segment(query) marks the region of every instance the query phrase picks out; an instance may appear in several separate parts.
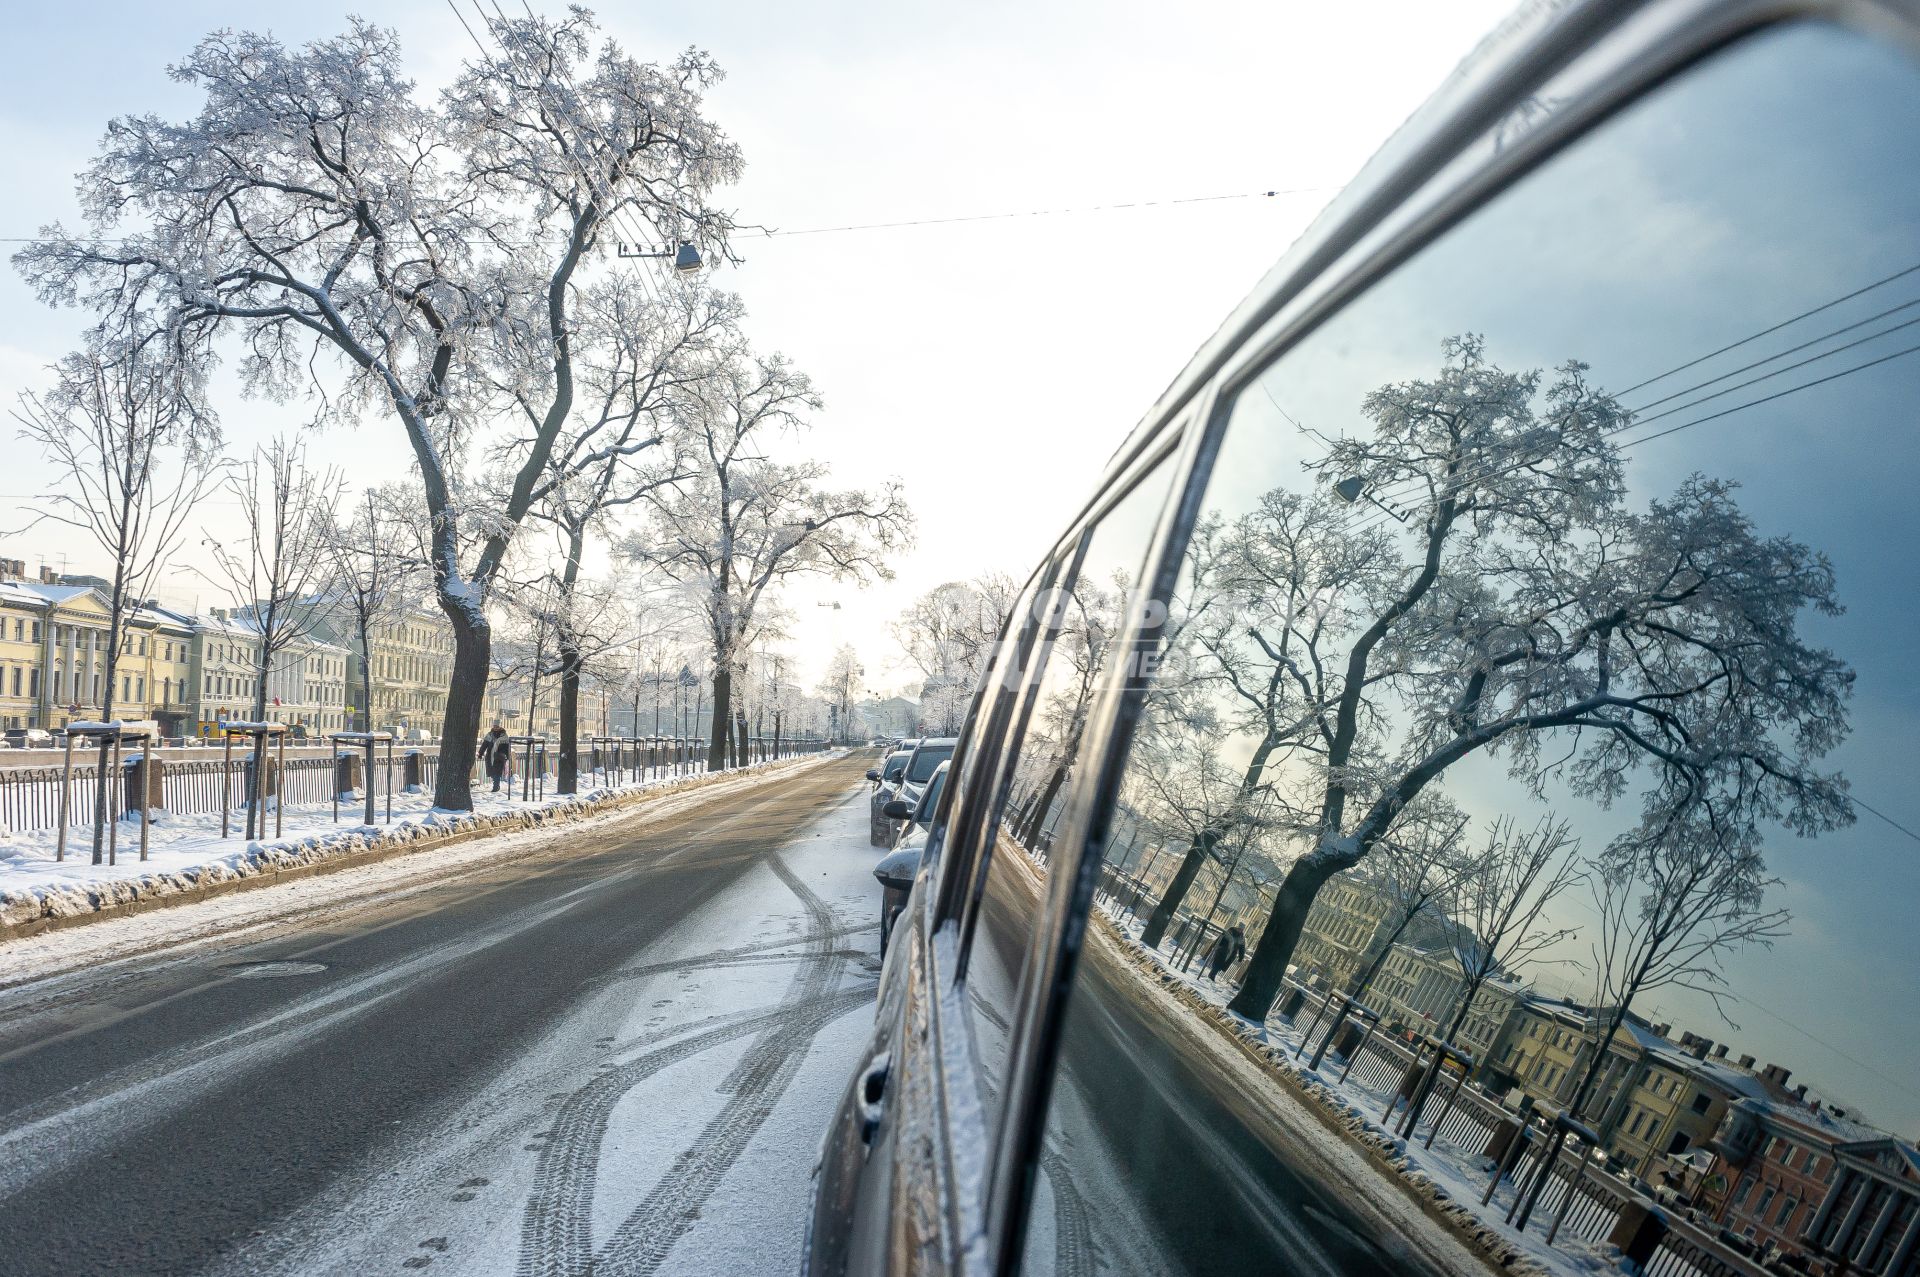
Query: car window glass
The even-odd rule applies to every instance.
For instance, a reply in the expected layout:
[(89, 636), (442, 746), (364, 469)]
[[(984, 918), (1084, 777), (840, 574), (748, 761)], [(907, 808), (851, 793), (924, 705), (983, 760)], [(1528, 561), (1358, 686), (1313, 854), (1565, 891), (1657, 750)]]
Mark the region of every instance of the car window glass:
[[(1128, 759), (1098, 900), (1076, 967), (1025, 1242), (1025, 1272), (1407, 1272), (1392, 1227), (1328, 1165), (1326, 1116), (1385, 1122), (1415, 1034), (1451, 1039), (1474, 1073), (1430, 1152), (1409, 1138), (1405, 1154), (1464, 1201), (1480, 1194), (1479, 1157), (1510, 1090), (1546, 1110), (1569, 1108), (1602, 1139), (1605, 1185), (1662, 1181), (1671, 1149), (1703, 1148), (1740, 1094), (1804, 1105), (1760, 1059), (1796, 1059), (1795, 1081), (1873, 1097), (1896, 1131), (1912, 1127), (1913, 1103), (1889, 1082), (1920, 1049), (1914, 1016), (1889, 1016), (1877, 993), (1920, 984), (1909, 927), (1920, 880), (1910, 742), (1920, 707), (1912, 666), (1920, 572), (1912, 520), (1920, 456), (1920, 77), (1907, 57), (1856, 34), (1812, 23), (1756, 35), (1689, 71), (1590, 132), (1375, 284), (1234, 393), (1168, 615), (1168, 641)], [(1546, 903), (1534, 934), (1563, 935), (1531, 953), (1480, 911), (1491, 873), (1531, 840), (1588, 877)], [(1357, 998), (1373, 1029), (1341, 1034), (1316, 1076), (1341, 1098), (1316, 1097), (1291, 1064), (1320, 988)], [(1662, 917), (1690, 966), (1595, 962)], [(1702, 1109), (1641, 1090), (1643, 1050), (1721, 1098)], [(1732, 1229), (1796, 1243), (1752, 1203), (1725, 1205)], [(1561, 1246), (1603, 1246), (1606, 1222), (1573, 1212)], [(1679, 1027), (1730, 1036), (1705, 982), (1741, 1023), (1731, 1055)], [(1276, 1046), (1276, 1060), (1240, 1049), (1228, 1010)], [(1779, 1010), (1773, 1020), (1736, 1011), (1749, 995)]]
[(964, 980), (985, 1104), (992, 1120), (996, 1119), (1019, 977), (1039, 903), (1048, 855), (1074, 770), (1087, 743), (1086, 730), (1106, 658), (1113, 651), (1170, 484), (1171, 466), (1164, 462), (1139, 481), (1099, 521), (1087, 536), (1076, 574), (1035, 603), (1048, 640), (1036, 648), (1037, 678), (1005, 760), (1010, 783), (984, 869)]
[(997, 810), (1007, 766), (1003, 744), (1019, 717), (1018, 710), (1027, 689), (1028, 653), (1045, 638), (1035, 600), (1051, 590), (1061, 574), (1070, 570), (1070, 563), (1058, 553), (1041, 567), (1014, 603), (1004, 626), (1005, 639), (998, 645), (983, 679), (982, 695), (961, 762), (961, 777), (953, 798), (944, 837), (955, 854), (942, 856), (943, 896), (952, 912), (961, 913), (969, 908), (976, 865), (968, 858), (981, 841), (979, 827), (986, 814)]
[(937, 808), (948, 774), (944, 771), (937, 771), (929, 782), (916, 807), (914, 817), (916, 821), (923, 824), (931, 821), (934, 812)]
[(937, 767), (951, 757), (952, 751), (951, 745), (925, 747), (915, 752), (906, 778), (912, 784), (923, 784), (930, 778)]

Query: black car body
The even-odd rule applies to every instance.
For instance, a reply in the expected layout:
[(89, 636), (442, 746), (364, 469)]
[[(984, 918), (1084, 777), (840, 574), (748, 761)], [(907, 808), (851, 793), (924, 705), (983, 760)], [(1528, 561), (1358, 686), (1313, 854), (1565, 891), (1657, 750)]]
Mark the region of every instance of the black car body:
[[(1434, 580), (1417, 551), (1494, 510), (1557, 571), (1575, 568), (1556, 531), (1624, 490), (1635, 512), (1606, 527), (1640, 537), (1680, 501), (1722, 510), (1736, 493), (1769, 536), (1816, 522), (1847, 549), (1835, 572), (1873, 577), (1879, 545), (1911, 565), (1912, 403), (1920, 400), (1912, 339), (1848, 351), (1879, 308), (1912, 306), (1920, 249), (1920, 8), (1910, 1), (1573, 3), (1528, 5), (1502, 25), (1383, 148), (1177, 377), (1110, 461), (1101, 484), (1032, 576), (966, 721), (916, 881), (888, 945), (874, 1034), (822, 1150), (805, 1270), (812, 1274), (1458, 1272), (1473, 1266), (1464, 1241), (1385, 1208), (1262, 1069), (1263, 1048), (1169, 992), (1118, 920), (1111, 883), (1148, 881), (1172, 896), (1169, 873), (1218, 840), (1168, 837), (1142, 813), (1201, 803), (1208, 779), (1191, 753), (1164, 747), (1176, 721), (1155, 696), (1172, 645), (1162, 621), (1198, 615), (1197, 594), (1228, 538), (1280, 545), (1295, 519), (1348, 508), (1321, 543), (1394, 555), (1381, 597)], [(1344, 665), (1316, 671), (1304, 649), (1259, 667), (1308, 682), (1302, 731), (1329, 749), (1360, 731), (1402, 731), (1399, 719), (1342, 717)], [(1393, 472), (1387, 438), (1411, 420), (1462, 448), (1472, 431), (1517, 429), (1499, 464)], [(1488, 637), (1488, 659), (1449, 688), (1458, 712), (1419, 721), (1432, 738), (1478, 749), (1485, 690), (1513, 660), (1541, 661), (1538, 641), (1514, 657)], [(1574, 696), (1561, 720), (1584, 732), (1613, 730), (1609, 680), (1571, 687), (1541, 663), (1538, 680), (1503, 696)], [(1292, 634), (1376, 616), (1364, 594), (1294, 599), (1277, 626)], [(1072, 619), (1121, 579), (1155, 605), (1120, 609), (1100, 648)], [(1221, 641), (1242, 643), (1286, 602), (1255, 588)], [(1464, 626), (1492, 596), (1464, 589), (1418, 616)], [(1544, 633), (1610, 644), (1628, 609)], [(1488, 538), (1481, 582), (1534, 570)], [(1798, 373), (1754, 358), (1805, 360), (1802, 337), (1848, 353)], [(1502, 756), (1485, 783), (1499, 793), (1505, 766), (1545, 769), (1558, 751)], [(1338, 823), (1307, 864), (1327, 877), (1343, 868)], [(1707, 555), (1747, 535), (1737, 519), (1697, 530)], [(1573, 809), (1604, 832), (1613, 810), (1583, 796)], [(1747, 1271), (1736, 1255), (1719, 1266), (1700, 1237), (1699, 1271)], [(1186, 896), (1186, 918), (1205, 937), (1208, 900)], [(1889, 628), (1887, 652), (1910, 650), (1911, 618)], [(1481, 394), (1516, 407), (1498, 425)], [(1635, 563), (1663, 561), (1646, 537)], [(1354, 621), (1344, 654), (1372, 631)], [(1894, 596), (1916, 597), (1904, 566)], [(1547, 730), (1531, 717), (1501, 731)]]

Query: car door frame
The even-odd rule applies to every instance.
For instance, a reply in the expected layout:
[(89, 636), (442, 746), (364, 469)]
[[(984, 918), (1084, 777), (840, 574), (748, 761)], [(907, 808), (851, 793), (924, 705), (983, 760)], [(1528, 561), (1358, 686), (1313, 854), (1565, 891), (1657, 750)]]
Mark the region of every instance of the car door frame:
[[(1161, 599), (1170, 594), (1232, 407), (1255, 378), (1342, 308), (1496, 196), (1607, 119), (1681, 73), (1756, 32), (1798, 21), (1819, 20), (1899, 43), (1920, 57), (1920, 0), (1648, 0), (1632, 3), (1585, 0), (1548, 17), (1544, 5), (1523, 6), (1386, 145), (1191, 362), (1127, 441), (1060, 547), (1087, 533), (1167, 432), (1197, 418), (1178, 446), (1180, 460), (1143, 576)], [(991, 1137), (982, 1211), (984, 1249), (963, 1270), (995, 1274), (1017, 1272), (1065, 1006), (1100, 867), (1103, 846), (1145, 685), (1108, 679), (1085, 728), (1083, 761), (1070, 782), (1012, 1028), (1004, 1117)], [(978, 879), (988, 857), (977, 826), (972, 844), (943, 867), (943, 879)], [(1515, 137), (1500, 131), (1501, 120), (1534, 96), (1554, 101), (1553, 112)], [(1136, 628), (1115, 652), (1137, 651), (1142, 637)], [(949, 881), (942, 924), (954, 924)]]

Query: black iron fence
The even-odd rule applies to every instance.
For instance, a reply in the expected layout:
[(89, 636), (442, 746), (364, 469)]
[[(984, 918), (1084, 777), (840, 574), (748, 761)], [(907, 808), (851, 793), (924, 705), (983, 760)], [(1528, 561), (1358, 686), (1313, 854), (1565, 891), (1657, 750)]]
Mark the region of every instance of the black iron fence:
[[(356, 751), (288, 753), (283, 776), (277, 763), (269, 774), (269, 790), (289, 805), (325, 805), (333, 802), (336, 787), (356, 789), (363, 799), (369, 784), (378, 799), (416, 787), (430, 793), (438, 780), (440, 753), (438, 745), (397, 746), (390, 780), (383, 755), (366, 777)], [(98, 763), (76, 761), (69, 776), (58, 766), (0, 767), (0, 826), (19, 831), (53, 830), (59, 821), (64, 787), (69, 829), (91, 827), (96, 818)], [(583, 786), (629, 784), (697, 774), (705, 769), (707, 743), (698, 739), (664, 738), (596, 738), (582, 744), (578, 759)], [(205, 757), (196, 748), (188, 758), (157, 750), (160, 776), (157, 796), (149, 787), (149, 805), (176, 815), (202, 815), (243, 808), (249, 791), (250, 753), (237, 750), (230, 767), (219, 757)], [(752, 739), (746, 751), (750, 763), (826, 752), (833, 747), (826, 741), (775, 739), (770, 736)], [(137, 811), (140, 759), (136, 755), (126, 763), (127, 776), (109, 779), (109, 811)], [(550, 785), (557, 777), (558, 750), (550, 743), (544, 751), (534, 750), (533, 765)], [(521, 751), (516, 751), (515, 768), (525, 766)], [(350, 770), (345, 760), (350, 752), (356, 759)]]

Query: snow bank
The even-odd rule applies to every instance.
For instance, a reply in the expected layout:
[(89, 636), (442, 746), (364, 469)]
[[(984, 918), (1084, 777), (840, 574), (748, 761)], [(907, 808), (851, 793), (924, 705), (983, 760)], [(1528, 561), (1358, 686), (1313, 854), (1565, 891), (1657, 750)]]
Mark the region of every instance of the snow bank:
[(0, 941), (164, 902), (169, 903), (298, 870), (355, 863), (492, 834), (575, 822), (649, 799), (760, 770), (781, 769), (840, 755), (828, 752), (754, 764), (733, 771), (596, 786), (573, 796), (523, 802), (508, 795), (477, 792), (472, 813), (433, 809), (426, 794), (394, 794), (392, 824), (361, 824), (362, 805), (341, 803), (341, 823), (334, 823), (332, 804), (289, 804), (284, 811), (284, 836), (274, 839), (220, 838), (218, 813), (182, 817), (155, 811), (149, 833), (149, 860), (138, 860), (138, 818), (121, 822), (117, 865), (91, 864), (91, 826), (68, 830), (67, 859), (56, 862), (53, 831), (10, 832), (0, 827)]

